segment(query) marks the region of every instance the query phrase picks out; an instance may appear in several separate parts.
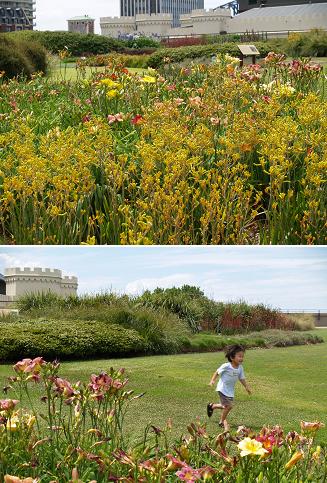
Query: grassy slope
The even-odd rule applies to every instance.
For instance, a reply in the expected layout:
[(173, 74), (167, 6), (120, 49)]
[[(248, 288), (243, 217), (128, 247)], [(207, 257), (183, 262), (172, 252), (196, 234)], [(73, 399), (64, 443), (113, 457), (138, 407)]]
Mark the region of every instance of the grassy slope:
[[(139, 392), (147, 392), (143, 398), (134, 402), (130, 409), (126, 422), (133, 438), (141, 433), (142, 429), (148, 422), (162, 427), (170, 416), (173, 421), (173, 434), (177, 436), (184, 432), (187, 424), (198, 416), (204, 421), (208, 421), (208, 430), (213, 433), (217, 431), (218, 413), (208, 420), (205, 414), (206, 402), (215, 399), (215, 391), (207, 385), (214, 370), (224, 361), (223, 354), (219, 353), (191, 354), (172, 356), (158, 356), (115, 360), (63, 363), (62, 374), (71, 380), (86, 379), (90, 373), (108, 369), (110, 366), (126, 368), (130, 379), (130, 387)], [(327, 398), (327, 380), (326, 375), (327, 353), (325, 344), (284, 348), (251, 350), (247, 352), (244, 365), (248, 380), (253, 389), (253, 394), (250, 398), (239, 384), (236, 393), (237, 404), (229, 419), (233, 429), (242, 424), (258, 429), (266, 423), (270, 425), (280, 424), (287, 430), (294, 429), (299, 431), (299, 423), (301, 419), (310, 421), (317, 420), (327, 423), (325, 402)], [(0, 369), (0, 380), (4, 382), (4, 377), (11, 374), (10, 366), (4, 364)], [(327, 427), (319, 433), (319, 439), (327, 440)], [(319, 329), (319, 333), (327, 340), (327, 329)]]

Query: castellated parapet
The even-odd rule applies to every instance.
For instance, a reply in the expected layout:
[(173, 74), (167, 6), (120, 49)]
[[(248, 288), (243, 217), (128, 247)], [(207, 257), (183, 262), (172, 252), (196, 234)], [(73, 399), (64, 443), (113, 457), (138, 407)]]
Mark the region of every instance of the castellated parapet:
[(52, 292), (62, 297), (66, 297), (72, 295), (76, 295), (78, 286), (78, 281), (77, 277), (71, 276), (62, 276), (62, 271), (57, 269), (43, 268), (37, 267), (33, 268), (25, 267), (23, 268), (17, 267), (6, 268), (4, 277), (6, 286), (6, 295), (16, 299), (24, 295), (34, 293), (45, 293)]

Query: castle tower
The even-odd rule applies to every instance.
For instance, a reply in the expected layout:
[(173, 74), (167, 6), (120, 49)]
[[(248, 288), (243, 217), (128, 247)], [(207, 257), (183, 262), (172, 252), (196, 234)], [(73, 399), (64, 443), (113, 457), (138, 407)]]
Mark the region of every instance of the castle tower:
[(34, 293), (46, 293), (51, 292), (63, 297), (66, 297), (70, 295), (76, 295), (78, 286), (78, 282), (77, 277), (63, 277), (61, 270), (55, 269), (34, 267), (36, 268), (23, 268), (15, 267), (13, 268), (6, 268), (4, 277), (6, 286), (6, 295), (16, 299), (24, 295)]

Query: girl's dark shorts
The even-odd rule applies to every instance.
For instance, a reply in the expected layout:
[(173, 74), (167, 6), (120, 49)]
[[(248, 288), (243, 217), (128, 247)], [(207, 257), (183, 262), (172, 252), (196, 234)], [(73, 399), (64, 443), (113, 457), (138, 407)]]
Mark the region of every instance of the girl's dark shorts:
[(222, 393), (223, 392), (218, 391), (218, 392), (220, 399), (221, 404), (226, 407), (231, 407), (233, 406), (233, 402), (234, 398), (233, 397), (229, 397)]

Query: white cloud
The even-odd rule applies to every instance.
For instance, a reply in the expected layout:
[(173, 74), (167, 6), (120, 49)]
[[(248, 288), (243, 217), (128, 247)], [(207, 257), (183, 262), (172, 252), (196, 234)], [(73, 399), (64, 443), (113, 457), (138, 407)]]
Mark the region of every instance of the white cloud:
[(0, 253), (0, 259), (3, 263), (4, 267), (17, 267), (15, 266), (24, 267), (34, 267), (41, 266), (40, 261), (37, 259), (28, 257), (28, 258), (23, 257), (19, 258), (15, 256), (10, 255), (6, 253)]
[(178, 287), (182, 286), (186, 284), (192, 285), (197, 283), (191, 274), (183, 273), (179, 273), (157, 278), (148, 278), (138, 279), (128, 283), (125, 288), (126, 293), (133, 295), (140, 294), (146, 290), (153, 290), (158, 287), (163, 288)]

